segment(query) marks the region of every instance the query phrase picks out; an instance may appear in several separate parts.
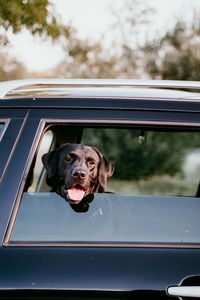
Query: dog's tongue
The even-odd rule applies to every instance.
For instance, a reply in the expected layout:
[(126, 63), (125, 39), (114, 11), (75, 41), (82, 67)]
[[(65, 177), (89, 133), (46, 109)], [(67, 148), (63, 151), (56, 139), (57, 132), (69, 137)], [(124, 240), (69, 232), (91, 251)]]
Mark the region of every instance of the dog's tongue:
[(85, 194), (85, 191), (81, 189), (73, 187), (74, 188), (68, 189), (68, 194), (71, 200), (78, 201), (82, 200)]

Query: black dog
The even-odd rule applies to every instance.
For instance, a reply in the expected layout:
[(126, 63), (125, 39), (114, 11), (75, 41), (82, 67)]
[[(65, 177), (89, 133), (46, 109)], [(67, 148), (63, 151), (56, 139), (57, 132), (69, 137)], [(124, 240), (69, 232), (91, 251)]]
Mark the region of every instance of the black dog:
[(97, 192), (102, 193), (107, 182), (107, 178), (113, 175), (114, 167), (103, 156), (96, 148), (87, 146), (80, 144), (63, 144), (60, 148), (45, 154), (42, 157), (43, 164), (47, 171), (47, 183), (52, 187), (52, 191), (56, 192), (66, 199), (75, 210), (76, 205), (79, 212), (79, 207), (83, 206), (87, 207), (84, 204), (92, 201), (92, 194)]

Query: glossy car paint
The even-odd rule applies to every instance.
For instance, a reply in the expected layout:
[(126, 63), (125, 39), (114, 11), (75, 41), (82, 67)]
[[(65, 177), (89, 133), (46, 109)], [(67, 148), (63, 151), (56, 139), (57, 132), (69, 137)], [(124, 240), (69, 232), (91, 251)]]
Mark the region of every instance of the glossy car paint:
[[(36, 292), (41, 291), (40, 298), (45, 295), (44, 291), (53, 290), (52, 297), (60, 297), (63, 293), (67, 297), (85, 297), (89, 291), (93, 297), (113, 297), (120, 298), (131, 297), (135, 295), (139, 298), (145, 295), (149, 296), (167, 298), (166, 291), (168, 287), (180, 284), (185, 278), (194, 277), (199, 283), (200, 265), (200, 251), (199, 246), (178, 248), (172, 245), (162, 246), (142, 245), (110, 247), (106, 246), (87, 247), (81, 246), (73, 247), (50, 245), (52, 246), (37, 246), (11, 247), (5, 243), (4, 239), (17, 196), (22, 192), (21, 187), (26, 178), (26, 171), (31, 159), (30, 154), (35, 150), (37, 142), (44, 127), (49, 122), (65, 122), (69, 124), (77, 123), (82, 124), (119, 124), (123, 126), (127, 124), (138, 124), (145, 123), (151, 126), (159, 126), (188, 127), (195, 128), (199, 126), (200, 120), (200, 101), (194, 100), (175, 101), (159, 99), (138, 99), (89, 98), (78, 99), (68, 98), (9, 99), (0, 99), (0, 119), (10, 119), (8, 127), (0, 143), (1, 156), (0, 165), (0, 174), (1, 178), (0, 195), (0, 297), (17, 296), (12, 292), (18, 290), (22, 293), (35, 290), (35, 297), (39, 297)], [(60, 290), (60, 294), (55, 293)]]

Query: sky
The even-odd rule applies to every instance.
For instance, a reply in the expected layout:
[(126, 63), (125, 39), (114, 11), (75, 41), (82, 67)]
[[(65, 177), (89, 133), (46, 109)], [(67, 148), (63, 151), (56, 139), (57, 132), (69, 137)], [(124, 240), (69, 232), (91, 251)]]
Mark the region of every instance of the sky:
[[(112, 31), (114, 20), (112, 11), (116, 6), (118, 7), (126, 0), (51, 0), (55, 7), (56, 12), (64, 24), (68, 24), (71, 23), (77, 29), (77, 33), (80, 38), (86, 38), (98, 41), (100, 37), (105, 36), (105, 41), (107, 41), (107, 46), (114, 37)], [(12, 47), (8, 48), (9, 53), (25, 64), (29, 71), (33, 71), (40, 72), (51, 68), (61, 61), (64, 56), (62, 49), (58, 44), (54, 43), (41, 41), (41, 39), (32, 37), (27, 31), (24, 31), (16, 35), (10, 33), (8, 34)], [(184, 19), (191, 19), (193, 9), (200, 11), (200, 0), (143, 0), (157, 11), (154, 17), (153, 22), (145, 32), (141, 32), (141, 35), (152, 38), (158, 34), (162, 34), (165, 30), (172, 27), (177, 17), (181, 17)]]

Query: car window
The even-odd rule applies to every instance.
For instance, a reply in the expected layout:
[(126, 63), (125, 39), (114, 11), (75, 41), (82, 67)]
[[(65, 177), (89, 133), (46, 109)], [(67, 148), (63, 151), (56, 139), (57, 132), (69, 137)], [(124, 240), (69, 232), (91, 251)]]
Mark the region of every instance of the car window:
[[(200, 171), (200, 143), (199, 132), (195, 130), (178, 129), (157, 127), (126, 128), (84, 127), (76, 126), (72, 128), (66, 125), (52, 126), (44, 135), (28, 176), (26, 185), (22, 196), (10, 239), (12, 243), (17, 241), (32, 242), (115, 242), (200, 243), (197, 226), (200, 222), (198, 216), (200, 191), (199, 187)], [(59, 153), (64, 153), (59, 148), (64, 142), (66, 147), (72, 147), (72, 143), (81, 143), (93, 148), (89, 155), (97, 154), (94, 159), (104, 159), (104, 172), (107, 167), (107, 183), (103, 193), (101, 189), (85, 197), (77, 204), (69, 201), (68, 196), (80, 197), (83, 191), (79, 181), (78, 187), (82, 190), (78, 192), (76, 187), (69, 193), (66, 187), (57, 186), (57, 180), (65, 175), (70, 176), (74, 170), (62, 170), (66, 164), (72, 165), (71, 161), (76, 155), (74, 150), (68, 155), (56, 159)], [(77, 170), (72, 176), (85, 176), (84, 172), (77, 175)], [(94, 166), (93, 161), (90, 167), (94, 174)], [(51, 165), (55, 160), (58, 164)], [(65, 159), (64, 165), (60, 162)], [(45, 152), (45, 158), (41, 159)], [(48, 166), (45, 165), (48, 159)], [(113, 174), (113, 165), (115, 169)]]
[(0, 134), (2, 132), (4, 125), (3, 123), (0, 123)]
[(5, 123), (1, 122), (3, 123), (0, 123), (0, 141), (2, 139), (5, 129)]
[(90, 203), (90, 207), (87, 213), (77, 213), (58, 195), (54, 193), (36, 193), (35, 195), (30, 193), (24, 193), (17, 218), (11, 237), (11, 241), (35, 241), (44, 242), (51, 241), (56, 242), (60, 241), (67, 242), (133, 242), (155, 242), (159, 243), (163, 242), (184, 243), (200, 243), (199, 235), (200, 221), (199, 215), (200, 202), (197, 198), (157, 196), (152, 196), (109, 194), (96, 194), (94, 198)]

